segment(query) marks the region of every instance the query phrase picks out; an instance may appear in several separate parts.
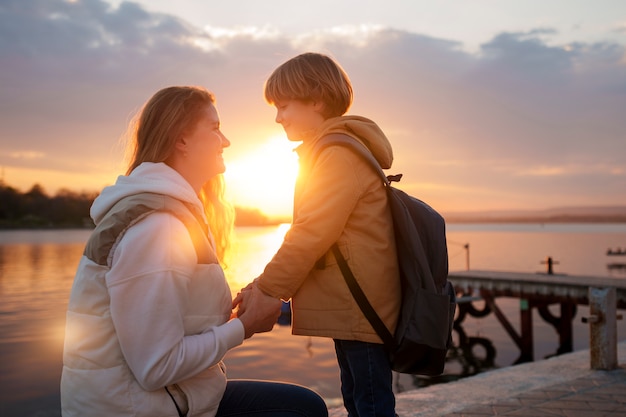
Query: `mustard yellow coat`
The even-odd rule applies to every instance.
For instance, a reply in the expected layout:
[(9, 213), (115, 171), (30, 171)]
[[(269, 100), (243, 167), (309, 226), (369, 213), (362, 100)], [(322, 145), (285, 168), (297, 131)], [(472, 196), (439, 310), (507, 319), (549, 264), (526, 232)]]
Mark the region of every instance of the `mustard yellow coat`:
[(384, 169), (389, 168), (393, 159), (391, 146), (384, 134), (374, 122), (358, 116), (345, 116), (328, 120), (297, 149), (300, 159), (300, 173), (295, 189), (293, 223), (286, 235), (283, 243), (258, 280), (258, 284), (265, 293), (285, 300), (292, 299), (292, 334), (328, 337), (338, 339), (382, 343), (352, 297), (330, 249), (333, 243), (337, 242), (353, 273), (372, 305), (388, 328), (393, 332), (396, 326), (400, 307), (400, 285), (391, 217), (386, 198), (386, 192), (379, 177), (365, 161), (348, 149), (340, 146), (325, 147), (311, 167), (311, 150), (320, 138), (330, 133), (345, 133), (360, 141), (370, 149)]

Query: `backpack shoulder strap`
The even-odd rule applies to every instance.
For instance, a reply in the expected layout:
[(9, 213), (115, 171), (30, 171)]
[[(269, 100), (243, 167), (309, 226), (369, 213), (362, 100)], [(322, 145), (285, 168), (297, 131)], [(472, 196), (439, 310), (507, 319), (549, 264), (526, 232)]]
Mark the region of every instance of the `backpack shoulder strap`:
[(370, 150), (361, 143), (348, 135), (340, 133), (334, 133), (325, 136), (318, 141), (315, 146), (313, 152), (314, 158), (313, 160), (315, 161), (323, 149), (330, 146), (343, 146), (351, 149), (369, 163), (369, 164), (379, 175), (388, 186), (389, 180), (378, 162), (373, 155)]
[(217, 258), (208, 241), (208, 229), (201, 217), (194, 207), (170, 196), (151, 193), (142, 193), (123, 198), (114, 205), (94, 230), (85, 247), (84, 255), (99, 265), (108, 265), (111, 257), (113, 248), (127, 229), (151, 213), (158, 211), (168, 212), (176, 216), (185, 225), (194, 244), (199, 264), (217, 263)]
[(331, 248), (344, 278), (353, 296), (363, 313), (378, 335), (390, 351), (394, 351), (396, 347), (396, 342), (393, 336), (372, 306), (358, 283), (345, 259), (336, 243), (334, 243)]

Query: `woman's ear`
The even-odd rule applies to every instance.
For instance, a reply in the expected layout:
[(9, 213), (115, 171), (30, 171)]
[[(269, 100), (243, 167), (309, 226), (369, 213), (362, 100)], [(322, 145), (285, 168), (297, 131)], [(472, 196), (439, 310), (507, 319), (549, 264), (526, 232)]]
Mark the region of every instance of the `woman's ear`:
[(176, 151), (180, 153), (181, 155), (186, 156), (188, 152), (187, 143), (187, 139), (183, 136), (176, 140), (175, 145), (175, 147)]

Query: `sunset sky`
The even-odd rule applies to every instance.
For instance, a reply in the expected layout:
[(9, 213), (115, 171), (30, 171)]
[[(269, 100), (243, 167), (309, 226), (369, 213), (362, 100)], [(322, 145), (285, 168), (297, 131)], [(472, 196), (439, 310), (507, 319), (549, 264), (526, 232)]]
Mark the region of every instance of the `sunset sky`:
[(269, 215), (289, 215), (297, 163), (291, 144), (274, 120), (275, 112), (263, 99), (263, 83), (274, 67), (305, 50), (326, 53), (337, 59), (351, 76), (356, 98), (349, 113), (371, 118), (381, 126), (393, 144), (395, 159), (390, 173), (404, 173), (400, 187), (444, 212), (589, 206), (626, 205), (626, 0), (405, 0), (319, 0), (315, 2), (239, 0), (217, 2), (201, 0), (144, 0), (136, 2), (93, 0), (0, 0), (0, 177), (5, 184), (26, 191), (37, 182), (51, 195), (59, 189), (98, 191), (125, 171), (122, 137), (131, 117), (154, 92), (167, 85), (203, 85), (215, 93), (224, 131), (233, 144), (225, 153), (229, 192), (236, 205), (257, 207)]

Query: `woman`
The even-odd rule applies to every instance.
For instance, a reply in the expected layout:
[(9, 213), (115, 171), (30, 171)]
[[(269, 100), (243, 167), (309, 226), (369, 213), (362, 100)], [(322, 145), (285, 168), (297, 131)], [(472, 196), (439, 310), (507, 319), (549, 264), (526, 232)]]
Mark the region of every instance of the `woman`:
[(90, 210), (96, 226), (79, 264), (68, 306), (61, 392), (63, 416), (159, 416), (270, 415), (281, 411), (284, 415), (327, 416), (322, 398), (306, 388), (286, 384), (246, 381), (227, 381), (222, 360), (226, 352), (257, 332), (270, 331), (280, 312), (280, 301), (254, 294), (246, 299), (246, 310), (234, 319), (230, 291), (220, 264), (224, 257), (232, 224), (232, 211), (223, 199), (223, 149), (231, 144), (220, 130), (220, 122), (213, 95), (199, 87), (170, 87), (157, 92), (145, 105), (134, 125), (131, 138), (132, 160), (125, 176), (120, 176), (115, 185), (105, 188)]

